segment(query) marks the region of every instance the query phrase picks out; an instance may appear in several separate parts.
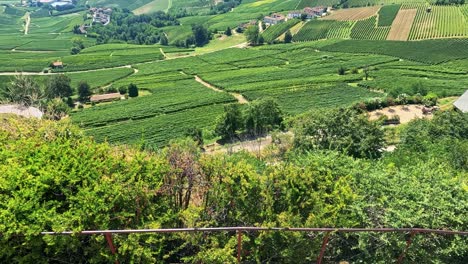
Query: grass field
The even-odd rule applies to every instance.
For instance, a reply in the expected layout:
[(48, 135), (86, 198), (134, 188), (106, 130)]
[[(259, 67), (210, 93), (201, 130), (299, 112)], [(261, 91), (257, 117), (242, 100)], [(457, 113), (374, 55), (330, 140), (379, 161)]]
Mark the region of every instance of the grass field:
[(173, 0), (153, 0), (153, 1), (146, 4), (133, 10), (133, 13), (138, 15), (142, 14), (146, 14), (154, 12), (159, 11), (167, 12), (170, 8)]

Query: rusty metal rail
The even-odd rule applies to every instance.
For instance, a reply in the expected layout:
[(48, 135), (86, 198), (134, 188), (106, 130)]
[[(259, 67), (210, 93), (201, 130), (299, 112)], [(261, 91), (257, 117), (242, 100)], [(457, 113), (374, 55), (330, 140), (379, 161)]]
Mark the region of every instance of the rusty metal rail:
[[(407, 252), (413, 240), (415, 235), (420, 234), (456, 235), (468, 236), (468, 231), (446, 230), (415, 228), (293, 228), (271, 227), (211, 227), (209, 228), (180, 228), (158, 229), (139, 229), (117, 230), (88, 230), (77, 232), (72, 231), (52, 232), (41, 232), (41, 235), (51, 235), (55, 236), (62, 235), (104, 235), (112, 254), (116, 255), (118, 251), (112, 240), (112, 234), (119, 234), (123, 235), (128, 234), (140, 234), (163, 233), (196, 232), (235, 232), (237, 235), (237, 261), (239, 264), (242, 260), (242, 232), (252, 231), (253, 232), (308, 232), (325, 233), (320, 251), (316, 263), (321, 264), (330, 238), (335, 233), (361, 233), (365, 232), (380, 233), (409, 233), (410, 235), (402, 252), (395, 263), (402, 263)], [(117, 260), (115, 263), (119, 263)]]

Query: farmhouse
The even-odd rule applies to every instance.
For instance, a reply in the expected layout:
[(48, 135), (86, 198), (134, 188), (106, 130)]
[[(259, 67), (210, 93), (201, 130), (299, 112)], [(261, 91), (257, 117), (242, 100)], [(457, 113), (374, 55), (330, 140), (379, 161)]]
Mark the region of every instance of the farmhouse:
[(287, 19), (301, 18), (302, 14), (302, 12), (300, 11), (293, 11), (289, 13), (288, 12)]
[(52, 63), (52, 67), (55, 68), (62, 68), (64, 67), (63, 62), (59, 61), (55, 61)]
[(463, 113), (468, 113), (468, 89), (458, 100), (453, 103), (455, 104), (453, 104), (455, 108)]
[(110, 102), (116, 100), (120, 100), (122, 95), (119, 93), (108, 93), (110, 94), (95, 95), (91, 96), (90, 101), (95, 103), (104, 102)]
[(275, 25), (281, 23), (285, 21), (285, 17), (282, 14), (274, 13), (272, 15), (264, 17), (264, 23), (271, 25)]
[(307, 18), (319, 17), (323, 16), (326, 12), (327, 8), (325, 7), (320, 6), (318, 7), (313, 7), (315, 8), (308, 7), (304, 8), (303, 12), (306, 14), (307, 14)]

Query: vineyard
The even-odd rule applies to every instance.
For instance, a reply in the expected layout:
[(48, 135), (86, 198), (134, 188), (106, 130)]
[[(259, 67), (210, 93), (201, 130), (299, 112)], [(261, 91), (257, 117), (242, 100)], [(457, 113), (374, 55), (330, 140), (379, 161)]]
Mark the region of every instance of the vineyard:
[(322, 47), (323, 50), (340, 52), (357, 53), (383, 54), (400, 58), (419, 62), (427, 64), (437, 64), (448, 61), (468, 58), (468, 49), (466, 48), (468, 44), (468, 39), (450, 39), (448, 40), (429, 40), (414, 42), (376, 41), (360, 40), (345, 40)]
[(378, 22), (377, 26), (379, 27), (386, 26), (391, 26), (397, 14), (400, 9), (400, 5), (387, 5), (380, 8), (378, 15)]
[(432, 6), (431, 12), (427, 12), (427, 6), (423, 5), (418, 5), (416, 17), (411, 31), (409, 36), (409, 40), (416, 40), (437, 38), (463, 37), (468, 36), (468, 29), (466, 17), (462, 13), (465, 7), (449, 6)]
[(425, 0), (348, 0), (347, 2), (350, 8), (351, 7), (362, 7), (370, 5), (387, 5), (398, 4), (417, 3), (415, 4), (427, 3), (427, 1)]
[(300, 1), (297, 6), (297, 9), (301, 9), (306, 7), (325, 6), (332, 6), (340, 3), (340, 1), (338, 0), (300, 0)]
[[(327, 35), (330, 30), (335, 23), (336, 22), (330, 21), (309, 21), (309, 22), (305, 24), (297, 34), (293, 36), (293, 41), (298, 42), (305, 41), (309, 41), (328, 38), (327, 37)], [(342, 34), (341, 30), (336, 30), (336, 26), (334, 32), (338, 32), (338, 34)], [(337, 22), (339, 27), (342, 23)]]
[(374, 16), (370, 18), (365, 20), (357, 21), (354, 27), (352, 28), (350, 36), (354, 39), (359, 39), (380, 40), (385, 40), (390, 30), (390, 27), (376, 27), (377, 23), (376, 18), (376, 16)]
[(327, 38), (330, 39), (336, 38), (337, 39), (346, 39), (350, 38), (351, 32), (352, 27), (354, 26), (355, 22), (351, 21), (337, 21), (331, 25), (329, 30), (327, 34)]
[(273, 25), (267, 28), (262, 34), (263, 37), (266, 42), (272, 42), (288, 30), (300, 22), (300, 20), (296, 19), (291, 19), (287, 21), (288, 22), (277, 24), (279, 25)]

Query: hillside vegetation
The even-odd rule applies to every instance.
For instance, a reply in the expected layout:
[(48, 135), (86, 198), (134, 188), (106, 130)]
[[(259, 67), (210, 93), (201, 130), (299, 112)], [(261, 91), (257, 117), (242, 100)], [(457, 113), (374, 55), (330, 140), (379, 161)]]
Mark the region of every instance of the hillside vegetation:
[[(189, 140), (174, 142), (156, 153), (142, 152), (133, 148), (111, 147), (106, 143), (98, 144), (67, 122), (38, 121), (4, 117), (0, 118), (0, 182), (0, 224), (0, 259), (9, 262), (39, 261), (108, 262), (117, 259), (121, 262), (235, 262), (236, 237), (232, 233), (116, 235), (112, 237), (118, 253), (113, 257), (102, 236), (40, 236), (38, 232), (72, 230), (162, 228), (220, 226), (349, 227), (409, 227), (467, 230), (465, 218), (468, 203), (466, 193), (468, 116), (452, 112), (442, 112), (432, 120), (413, 121), (400, 132), (401, 142), (395, 151), (375, 160), (355, 158), (346, 155), (345, 141), (367, 129), (367, 137), (375, 133), (377, 143), (382, 140), (379, 127), (368, 123), (367, 118), (349, 111), (342, 112), (342, 117), (336, 112), (306, 114), (292, 123), (296, 136), (293, 147), (284, 155), (277, 151), (283, 148), (279, 145), (260, 158), (246, 154), (205, 156), (199, 153), (195, 144)], [(316, 259), (323, 235), (317, 233), (318, 239), (312, 239), (305, 233), (249, 233), (244, 234), (242, 261), (293, 262)], [(335, 234), (327, 248), (326, 259), (337, 261), (384, 262), (398, 257), (405, 242), (404, 236), (396, 234), (364, 234)], [(468, 250), (467, 237), (420, 235), (416, 236), (411, 248), (406, 255), (407, 261), (464, 263)], [(329, 143), (315, 147), (308, 133), (319, 124), (330, 133)], [(359, 126), (347, 126), (344, 115), (360, 121)]]

